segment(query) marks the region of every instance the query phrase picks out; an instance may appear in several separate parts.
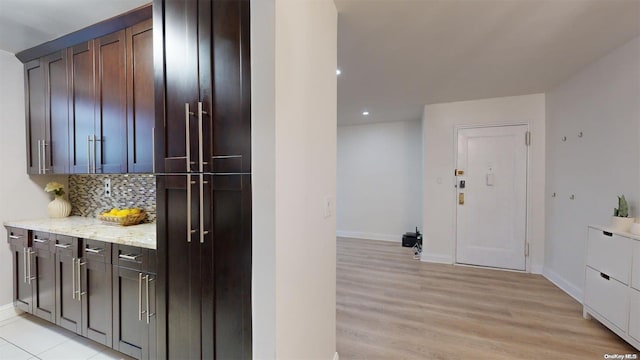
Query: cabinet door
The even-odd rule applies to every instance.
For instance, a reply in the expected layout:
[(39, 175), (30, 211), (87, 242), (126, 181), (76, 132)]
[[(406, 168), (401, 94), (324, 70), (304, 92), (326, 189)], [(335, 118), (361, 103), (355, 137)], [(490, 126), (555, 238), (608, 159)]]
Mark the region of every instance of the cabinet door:
[(56, 324), (78, 334), (82, 334), (82, 306), (80, 297), (78, 292), (80, 284), (79, 278), (80, 274), (78, 270), (78, 239), (57, 235), (56, 236), (55, 274), (56, 278)]
[[(184, 173), (189, 168), (195, 170), (197, 161), (198, 149), (197, 103), (199, 98), (198, 69), (198, 50), (199, 46), (198, 31), (198, 18), (200, 13), (205, 17), (205, 12), (198, 12), (199, 1), (169, 0), (161, 1), (157, 0), (153, 7), (164, 7), (163, 28), (156, 31), (164, 33), (164, 37), (157, 36), (159, 42), (153, 46), (164, 48), (164, 68), (163, 89), (165, 93), (165, 100), (164, 109), (157, 110), (165, 115), (157, 119), (156, 125), (157, 129), (163, 129), (162, 134), (164, 138), (159, 140), (164, 144), (162, 157), (165, 162), (160, 166), (165, 172), (174, 173)], [(187, 103), (192, 114), (188, 113), (186, 109)], [(204, 5), (211, 1), (200, 1)], [(188, 146), (186, 138), (190, 139)]]
[(42, 141), (46, 139), (45, 130), (45, 93), (46, 89), (44, 72), (44, 68), (39, 60), (35, 60), (25, 64), (25, 107), (27, 138), (27, 172), (30, 174), (38, 174), (42, 173)]
[(11, 245), (10, 247), (13, 259), (13, 292), (14, 306), (25, 312), (32, 313), (32, 287), (27, 278), (28, 272), (27, 266), (28, 266), (27, 259), (30, 254), (30, 249), (24, 246)]
[(90, 173), (92, 144), (90, 142), (94, 133), (95, 99), (94, 72), (94, 44), (92, 40), (73, 47), (69, 49), (69, 81), (71, 88), (71, 98), (69, 102), (70, 125), (69, 130), (70, 164), (70, 173)]
[(31, 262), (32, 288), (33, 310), (33, 314), (48, 321), (55, 323), (55, 254), (52, 250), (53, 242), (49, 233), (33, 232), (33, 247)]
[(152, 173), (153, 149), (153, 132), (155, 124), (154, 92), (153, 45), (152, 20), (150, 19), (126, 29), (127, 77), (127, 115), (128, 137), (128, 173)]
[[(157, 176), (158, 192), (158, 293), (158, 342), (165, 345), (158, 349), (158, 358), (201, 358), (201, 303), (200, 254), (199, 238), (196, 233), (191, 234), (192, 229), (196, 231), (199, 205), (196, 183), (197, 176), (169, 176)], [(188, 184), (190, 178), (193, 183)]]
[(113, 318), (114, 335), (113, 348), (123, 353), (138, 359), (142, 359), (143, 349), (148, 340), (148, 333), (143, 310), (143, 306), (144, 274), (136, 270), (113, 266), (113, 307), (114, 311)]
[[(206, 131), (207, 136), (205, 154), (209, 168), (205, 171), (216, 173), (246, 173), (251, 172), (251, 137), (250, 60), (249, 1), (215, 1), (213, 5), (212, 43), (214, 48), (209, 57), (213, 59), (213, 74), (210, 78), (209, 83), (213, 80), (213, 84), (209, 84), (213, 90), (205, 93), (206, 103), (212, 104), (213, 113), (211, 126)], [(205, 80), (201, 78), (201, 87)], [(211, 123), (205, 122), (206, 127)]]
[[(251, 223), (251, 175), (228, 175), (226, 176), (209, 176), (211, 205), (208, 209), (212, 212), (212, 226), (213, 232), (210, 241), (213, 245), (213, 255), (206, 266), (202, 265), (203, 270), (213, 265), (213, 284), (215, 284), (215, 317), (215, 332), (203, 334), (203, 345), (208, 342), (215, 342), (215, 359), (243, 359), (252, 357), (251, 306), (251, 264), (252, 252)], [(202, 300), (208, 302), (211, 298), (210, 294)]]
[(94, 40), (95, 51), (96, 97), (96, 110), (95, 114), (96, 124), (95, 132), (96, 136), (95, 151), (94, 155), (96, 163), (95, 173), (127, 173), (127, 131), (126, 108), (126, 78), (125, 55), (125, 31), (123, 30)]
[(81, 272), (81, 285), (79, 291), (79, 295), (82, 301), (82, 335), (94, 341), (110, 347), (112, 346), (112, 296), (111, 292), (112, 280), (112, 275), (111, 264), (98, 261), (85, 260), (81, 260), (80, 264)]
[(69, 99), (67, 51), (63, 50), (46, 57), (41, 61), (43, 62), (46, 85), (45, 116), (45, 135), (44, 142), (42, 146), (43, 162), (43, 173), (69, 173)]

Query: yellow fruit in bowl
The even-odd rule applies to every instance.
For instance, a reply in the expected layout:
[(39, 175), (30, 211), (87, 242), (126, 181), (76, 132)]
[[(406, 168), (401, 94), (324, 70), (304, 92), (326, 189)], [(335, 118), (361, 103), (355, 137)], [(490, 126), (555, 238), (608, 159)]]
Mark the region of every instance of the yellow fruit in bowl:
[(134, 208), (130, 210), (131, 212), (131, 214), (136, 215), (137, 215), (141, 213), (141, 209), (137, 208)]
[(112, 208), (108, 214), (111, 215), (115, 215), (113, 216), (117, 215), (120, 210), (121, 209), (115, 208), (113, 208), (113, 210)]
[(128, 209), (124, 209), (119, 211), (116, 213), (116, 216), (120, 217), (124, 217), (128, 216), (131, 212), (132, 211)]

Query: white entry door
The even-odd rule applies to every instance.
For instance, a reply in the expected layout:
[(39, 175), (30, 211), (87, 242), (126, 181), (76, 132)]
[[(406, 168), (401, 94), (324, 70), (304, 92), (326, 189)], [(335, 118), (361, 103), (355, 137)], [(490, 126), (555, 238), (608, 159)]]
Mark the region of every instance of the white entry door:
[(527, 201), (527, 157), (528, 148), (526, 141), (528, 127), (524, 125), (458, 129), (457, 142), (457, 212), (457, 236), (456, 259), (458, 263), (518, 270), (525, 270), (526, 217)]

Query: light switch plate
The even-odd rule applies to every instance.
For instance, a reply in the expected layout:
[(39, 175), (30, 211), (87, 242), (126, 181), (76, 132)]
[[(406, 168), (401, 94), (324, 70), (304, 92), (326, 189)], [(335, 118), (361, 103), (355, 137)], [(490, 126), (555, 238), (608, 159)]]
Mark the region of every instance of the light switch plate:
[(323, 208), (323, 214), (324, 218), (328, 218), (332, 216), (332, 212), (333, 204), (332, 198), (330, 196), (326, 196), (324, 197)]

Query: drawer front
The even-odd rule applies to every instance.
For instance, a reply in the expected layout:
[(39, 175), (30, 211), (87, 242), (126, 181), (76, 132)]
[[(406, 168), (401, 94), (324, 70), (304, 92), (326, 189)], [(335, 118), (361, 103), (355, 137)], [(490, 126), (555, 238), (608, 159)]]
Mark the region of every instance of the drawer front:
[(55, 239), (55, 235), (45, 232), (33, 231), (32, 236), (32, 247), (38, 250), (45, 251), (53, 251), (54, 247)]
[(111, 264), (111, 243), (95, 240), (87, 239), (83, 239), (82, 252), (81, 257), (88, 261), (104, 263)]
[(61, 235), (55, 235), (55, 242), (54, 246), (56, 254), (63, 256), (69, 256), (75, 258), (79, 257), (79, 247), (80, 243), (79, 239), (73, 237)]
[(631, 284), (632, 282), (632, 287), (640, 291), (640, 241), (634, 241), (633, 244), (634, 249), (633, 254), (633, 266)]
[(630, 275), (632, 252), (632, 242), (633, 240), (591, 228), (589, 228), (587, 257), (586, 264), (594, 269), (604, 273), (628, 285)]
[(628, 323), (628, 293), (629, 287), (611, 277), (607, 279), (602, 276), (601, 273), (589, 267), (586, 267), (585, 298), (585, 304), (606, 318), (620, 329), (626, 331)]
[(640, 292), (632, 289), (630, 297), (630, 313), (629, 320), (630, 318), (629, 329), (629, 335), (635, 339), (635, 340), (640, 341)]
[(115, 265), (126, 268), (141, 271), (147, 266), (148, 260), (148, 251), (147, 249), (124, 245), (114, 244), (112, 262)]
[(29, 247), (28, 238), (28, 231), (24, 229), (14, 228), (7, 228), (7, 239), (9, 244), (14, 246), (21, 247)]

